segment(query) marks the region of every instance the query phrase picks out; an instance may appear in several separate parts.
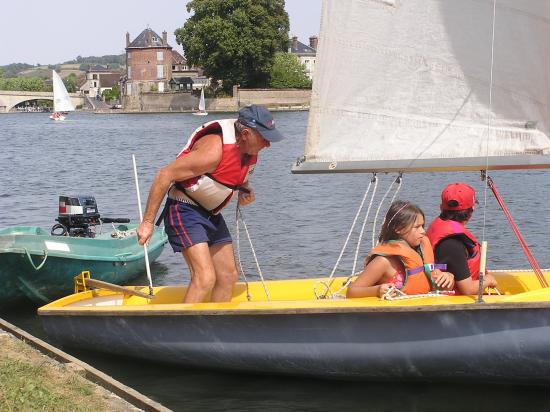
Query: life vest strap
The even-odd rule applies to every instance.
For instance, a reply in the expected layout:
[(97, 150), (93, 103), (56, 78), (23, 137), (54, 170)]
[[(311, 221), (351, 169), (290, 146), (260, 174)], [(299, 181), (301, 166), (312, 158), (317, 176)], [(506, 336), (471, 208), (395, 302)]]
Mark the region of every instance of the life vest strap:
[(410, 269), (408, 271), (408, 275), (413, 275), (429, 269), (430, 272), (436, 269), (442, 270), (446, 270), (448, 265), (444, 264), (425, 264), (427, 265), (420, 266), (416, 268)]

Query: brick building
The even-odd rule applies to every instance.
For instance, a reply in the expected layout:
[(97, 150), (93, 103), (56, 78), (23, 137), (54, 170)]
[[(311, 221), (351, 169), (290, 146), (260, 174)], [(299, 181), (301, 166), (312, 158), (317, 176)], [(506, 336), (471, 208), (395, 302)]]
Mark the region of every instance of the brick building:
[(137, 96), (142, 92), (154, 91), (163, 92), (168, 89), (169, 82), (172, 77), (172, 48), (167, 42), (167, 34), (164, 30), (161, 37), (151, 29), (147, 28), (140, 33), (131, 43), (130, 40), (130, 34), (126, 32), (126, 74), (123, 80), (123, 93), (124, 97), (131, 100)]

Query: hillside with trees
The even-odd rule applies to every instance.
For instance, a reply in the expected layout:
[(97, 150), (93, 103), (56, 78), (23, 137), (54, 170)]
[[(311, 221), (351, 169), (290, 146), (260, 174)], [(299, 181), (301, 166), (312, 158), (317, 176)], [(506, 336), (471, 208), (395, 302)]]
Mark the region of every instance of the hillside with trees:
[(87, 57), (78, 56), (73, 60), (51, 65), (42, 65), (38, 63), (34, 65), (23, 63), (14, 63), (2, 66), (0, 66), (0, 70), (3, 78), (28, 77), (35, 78), (50, 79), (51, 77), (51, 70), (58, 70), (61, 65), (66, 64), (78, 64), (81, 71), (85, 71), (88, 67), (88, 65), (109, 65), (109, 67), (116, 68), (125, 65), (125, 54), (121, 54), (119, 55), (89, 56)]

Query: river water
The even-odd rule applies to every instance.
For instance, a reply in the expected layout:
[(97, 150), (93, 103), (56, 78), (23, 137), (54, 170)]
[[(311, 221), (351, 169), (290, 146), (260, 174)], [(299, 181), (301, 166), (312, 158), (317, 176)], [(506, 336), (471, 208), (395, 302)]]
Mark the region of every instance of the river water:
[[(138, 213), (131, 157), (136, 156), (143, 204), (156, 170), (175, 157), (191, 132), (203, 122), (217, 118), (232, 117), (231, 113), (199, 118), (190, 114), (133, 114), (100, 115), (84, 113), (71, 113), (66, 122), (52, 122), (44, 112), (0, 115), (0, 228), (17, 225), (36, 225), (49, 229), (54, 224), (60, 195), (88, 194), (95, 196), (101, 215), (105, 217), (128, 217), (137, 222)], [(93, 353), (70, 350), (69, 352), (174, 410), (189, 411), (221, 410), (230, 411), (313, 411), (336, 410), (378, 411), (407, 410), (520, 409), (547, 410), (550, 399), (545, 388), (446, 383), (386, 383), (344, 382), (239, 374), (175, 367)], [(270, 279), (329, 275), (337, 260), (372, 174), (294, 175), (289, 172), (294, 160), (303, 154), (308, 112), (282, 112), (274, 114), (277, 126), (288, 138), (263, 151), (251, 183), (256, 193), (256, 202), (243, 210), (264, 277)], [(465, 181), (478, 189), (479, 205), (470, 226), (472, 231), (489, 241), (488, 268), (527, 268), (528, 264), (495, 200), (484, 189), (478, 173), (447, 173), (406, 174), (398, 197), (419, 203), (429, 222), (437, 215), (440, 191), (448, 182)], [(550, 181), (547, 171), (500, 171), (491, 175), (541, 267), (550, 267), (547, 232), (550, 227), (550, 204), (546, 187)], [(168, 245), (152, 267), (154, 285), (164, 285), (188, 282), (188, 273), (181, 256), (173, 254)], [(0, 316), (37, 336), (47, 339), (31, 304), (4, 311)], [(395, 175), (378, 174), (378, 189), (359, 253), (359, 265), (372, 243), (372, 216)], [(350, 274), (363, 212), (336, 274)], [(245, 234), (241, 233), (242, 262), (249, 280), (257, 280), (257, 271)], [(235, 234), (234, 204), (223, 214)], [(130, 283), (146, 284), (144, 275)], [(388, 204), (383, 203), (378, 226)]]

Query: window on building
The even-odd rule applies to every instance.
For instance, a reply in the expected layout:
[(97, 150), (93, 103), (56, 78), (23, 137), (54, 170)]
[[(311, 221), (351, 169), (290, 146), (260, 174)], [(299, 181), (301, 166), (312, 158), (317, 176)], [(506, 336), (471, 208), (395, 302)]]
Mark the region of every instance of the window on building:
[(97, 80), (98, 79), (97, 74), (93, 74), (92, 79)]
[(127, 78), (130, 79), (132, 78), (131, 68), (130, 65), (127, 69)]
[(97, 83), (95, 80), (93, 83), (93, 87), (97, 87)]
[(132, 93), (132, 85), (131, 83), (127, 83), (126, 87), (127, 93), (127, 95), (131, 95)]
[(127, 59), (131, 59), (131, 54), (129, 51), (127, 54)]
[(172, 70), (176, 71), (174, 70), (176, 70), (176, 66), (174, 65), (172, 65)]
[(162, 51), (158, 51), (157, 54), (157, 61), (163, 61), (163, 59), (164, 53)]
[(164, 66), (162, 65), (157, 65), (157, 78), (159, 79), (164, 78)]
[(162, 93), (163, 91), (164, 93), (164, 82), (158, 82), (158, 91)]

